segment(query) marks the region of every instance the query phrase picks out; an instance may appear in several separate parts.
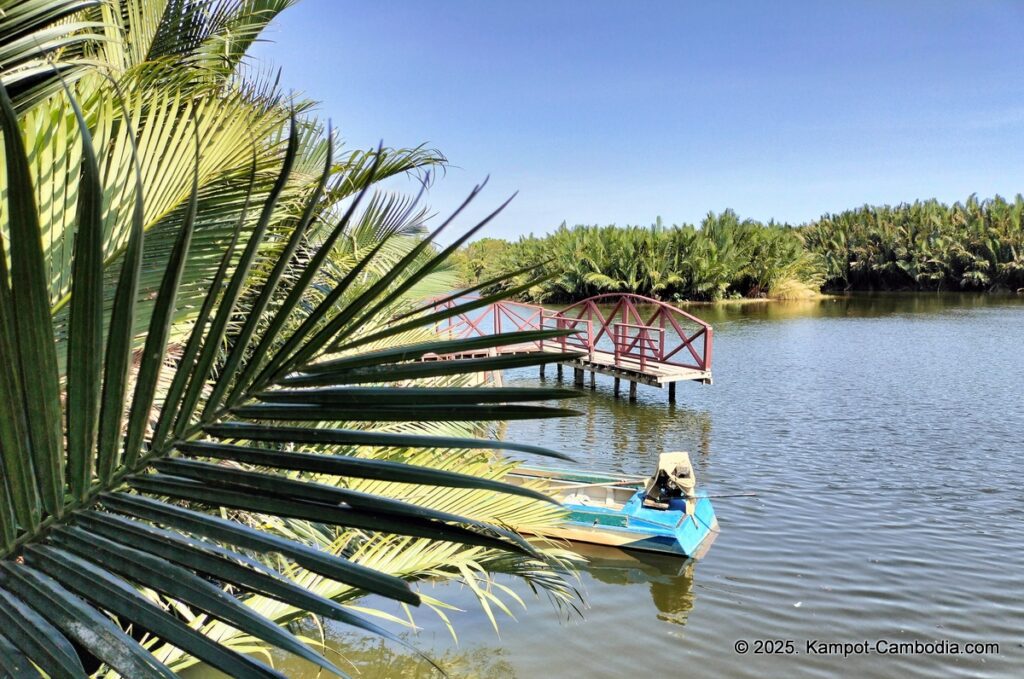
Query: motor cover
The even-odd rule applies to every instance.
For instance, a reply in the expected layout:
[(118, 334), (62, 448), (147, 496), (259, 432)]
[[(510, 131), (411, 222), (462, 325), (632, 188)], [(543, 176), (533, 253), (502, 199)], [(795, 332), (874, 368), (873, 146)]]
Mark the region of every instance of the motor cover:
[(657, 471), (647, 484), (643, 503), (644, 507), (659, 509), (668, 509), (672, 498), (686, 498), (686, 514), (692, 514), (695, 509), (696, 501), (695, 491), (696, 483), (695, 473), (687, 452), (669, 452), (660, 454)]

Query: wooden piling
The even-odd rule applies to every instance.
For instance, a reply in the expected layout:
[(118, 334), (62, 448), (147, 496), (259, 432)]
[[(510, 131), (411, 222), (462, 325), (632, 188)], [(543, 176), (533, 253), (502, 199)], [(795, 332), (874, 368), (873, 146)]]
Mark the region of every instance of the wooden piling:
[(629, 388), (629, 400), (634, 403), (637, 399), (637, 382), (631, 380)]
[(614, 395), (617, 399), (619, 396), (620, 390), (621, 378), (615, 376), (614, 381)]
[(584, 385), (584, 370), (581, 368), (574, 367), (574, 386), (582, 388)]
[(590, 389), (593, 390), (596, 388), (596, 373), (595, 371), (591, 371), (590, 376)]
[(676, 383), (671, 381), (668, 385), (668, 403), (676, 403)]

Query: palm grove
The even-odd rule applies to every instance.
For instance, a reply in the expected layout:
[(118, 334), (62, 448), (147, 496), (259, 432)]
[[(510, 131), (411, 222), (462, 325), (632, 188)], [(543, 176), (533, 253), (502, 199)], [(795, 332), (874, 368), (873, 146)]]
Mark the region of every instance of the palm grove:
[(336, 147), (333, 132), (310, 114), (310, 102), (282, 96), (277, 80), (247, 66), (245, 52), (288, 0), (0, 0), (2, 171), (0, 205), (0, 663), (4, 677), (167, 676), (200, 660), (233, 676), (281, 676), (258, 651), (282, 648), (340, 676), (344, 673), (303, 637), (301, 621), (311, 614), (373, 634), (390, 635), (373, 621), (374, 610), (347, 605), (367, 592), (444, 611), (444, 604), (417, 591), (415, 580), (455, 576), (470, 585), (490, 617), (516, 595), (491, 580), (494, 572), (517, 574), (561, 604), (572, 604), (571, 555), (518, 535), (558, 520), (561, 512), (536, 492), (501, 482), (512, 467), (502, 450), (557, 457), (553, 450), (494, 439), (493, 421), (565, 415), (571, 411), (530, 403), (570, 396), (568, 391), (485, 387), (480, 374), (503, 367), (503, 358), (421, 363), (424, 354), (509, 341), (504, 338), (441, 341), (431, 329), (452, 310), (436, 311), (425, 300), (454, 284), (443, 262), (483, 225), (461, 231), (443, 250), (425, 230), (418, 200), (377, 188), (388, 176), (411, 175), (425, 181), (446, 159), (427, 148), (348, 150)]
[(579, 300), (602, 292), (627, 292), (671, 300), (718, 300), (730, 297), (807, 297), (824, 290), (919, 290), (1024, 291), (1024, 197), (1017, 195), (1011, 202), (999, 197), (982, 201), (973, 196), (952, 206), (931, 200), (893, 206), (868, 206), (828, 215), (800, 227), (740, 219), (733, 210), (708, 214), (699, 226), (666, 226), (659, 222), (649, 227), (629, 226), (562, 226), (547, 236), (528, 236), (511, 243), (498, 239), (483, 239), (470, 244), (457, 257), (463, 282), (478, 283), (496, 277), (503, 279), (489, 287), (507, 288), (523, 281), (506, 277), (529, 263), (544, 261), (546, 278), (521, 294), (523, 298), (544, 303)]

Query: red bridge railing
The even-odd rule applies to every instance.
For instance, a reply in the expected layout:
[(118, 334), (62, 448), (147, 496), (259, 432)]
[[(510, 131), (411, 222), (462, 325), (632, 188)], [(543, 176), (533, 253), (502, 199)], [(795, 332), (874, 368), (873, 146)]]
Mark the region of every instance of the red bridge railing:
[[(453, 316), (437, 324), (436, 331), (453, 339), (481, 336), (527, 330), (535, 330), (545, 327), (544, 316), (549, 310), (539, 306), (511, 301), (500, 301), (475, 310)], [(451, 309), (468, 300), (476, 299), (476, 296), (467, 296), (456, 299), (448, 298), (434, 305), (434, 310)], [(540, 343), (532, 342), (538, 350), (543, 348)]]
[(558, 311), (559, 316), (570, 320), (588, 320), (594, 329), (589, 333), (592, 346), (607, 350), (608, 344), (618, 363), (622, 359), (635, 359), (645, 364), (649, 361), (706, 371), (711, 370), (713, 332), (711, 326), (699, 318), (665, 302), (643, 296), (630, 294), (610, 293), (589, 298)]
[[(639, 295), (611, 293), (589, 298), (560, 310), (549, 309), (536, 305), (510, 301), (497, 302), (480, 309), (455, 316), (441, 323), (437, 330), (451, 337), (460, 338), (526, 330), (551, 329), (566, 329), (576, 331), (572, 335), (556, 340), (527, 343), (518, 348), (525, 350), (556, 349), (585, 352), (592, 361), (596, 353), (613, 356), (615, 365), (639, 366), (642, 372), (651, 362), (704, 371), (711, 371), (713, 332), (711, 326), (699, 318), (667, 303)], [(439, 304), (436, 308), (452, 308), (462, 300), (448, 300)]]

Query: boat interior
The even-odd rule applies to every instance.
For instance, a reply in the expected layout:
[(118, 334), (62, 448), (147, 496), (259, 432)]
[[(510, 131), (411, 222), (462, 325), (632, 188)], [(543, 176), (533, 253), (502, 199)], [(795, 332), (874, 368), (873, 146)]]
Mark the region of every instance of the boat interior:
[(504, 481), (518, 485), (527, 485), (548, 495), (560, 503), (612, 508), (619, 509), (634, 496), (636, 492), (644, 487), (647, 479), (642, 477), (609, 477), (597, 480), (581, 478), (576, 479), (559, 477), (547, 470), (536, 470), (521, 468), (508, 476)]

